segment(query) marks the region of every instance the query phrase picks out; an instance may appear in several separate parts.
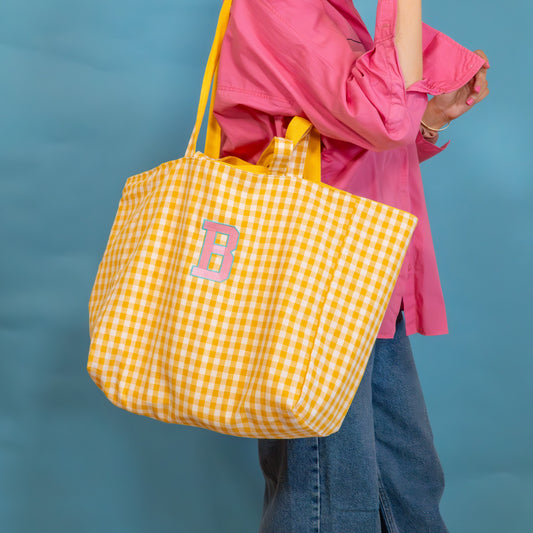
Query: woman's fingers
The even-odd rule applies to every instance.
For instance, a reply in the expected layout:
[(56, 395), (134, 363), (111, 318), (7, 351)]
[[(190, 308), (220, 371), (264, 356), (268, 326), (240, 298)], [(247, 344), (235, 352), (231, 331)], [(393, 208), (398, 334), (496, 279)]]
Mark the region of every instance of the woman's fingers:
[[(475, 86), (474, 90), (468, 98), (466, 102), (467, 106), (472, 106), (482, 101), (489, 93), (488, 84), (484, 83), (478, 82), (479, 84)], [(479, 91), (475, 90), (479, 87)]]
[(489, 63), (488, 58), (484, 52), (482, 50), (478, 49), (479, 50), (475, 50), (474, 52), (485, 60), (485, 62), (482, 68), (486, 69), (490, 68), (490, 64)]
[(472, 106), (477, 103), (478, 103), (488, 95), (488, 83), (486, 78), (487, 70), (489, 67), (488, 58), (482, 50), (477, 50), (474, 52), (485, 60), (485, 64), (476, 74), (470, 83), (471, 90), (466, 102), (467, 106)]
[(481, 92), (478, 98), (476, 103), (478, 103), (482, 101), (490, 92), (488, 88), (488, 87), (482, 92)]
[(471, 80), (470, 86), (470, 93), (467, 98), (466, 105), (472, 105), (476, 103), (481, 100), (481, 95), (484, 94), (488, 87), (488, 84), (486, 78), (483, 74), (479, 73)]

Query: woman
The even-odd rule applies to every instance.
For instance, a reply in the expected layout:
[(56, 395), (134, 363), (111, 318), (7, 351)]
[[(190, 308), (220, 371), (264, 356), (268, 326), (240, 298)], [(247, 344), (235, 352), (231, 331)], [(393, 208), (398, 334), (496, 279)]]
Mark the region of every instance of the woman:
[(326, 438), (259, 441), (260, 461), (266, 483), (261, 531), (274, 533), (415, 532), (447, 532), (438, 508), (444, 484), (408, 339), (411, 333), (434, 335), (447, 333), (446, 318), (418, 164), (444, 150), (436, 146), (439, 131), (484, 99), (489, 92), (486, 79), (487, 57), (480, 51), (472, 52), (421, 22), (421, 0), (378, 0), (375, 36), (373, 40), (350, 0), (234, 0), (227, 33), (222, 47), (214, 112), (223, 132), (221, 156), (234, 155), (255, 163), (273, 136), (283, 136), (290, 119), (296, 115), (307, 117), (322, 135), (322, 181), (340, 189), (412, 212), (419, 221), (360, 387), (340, 431)]

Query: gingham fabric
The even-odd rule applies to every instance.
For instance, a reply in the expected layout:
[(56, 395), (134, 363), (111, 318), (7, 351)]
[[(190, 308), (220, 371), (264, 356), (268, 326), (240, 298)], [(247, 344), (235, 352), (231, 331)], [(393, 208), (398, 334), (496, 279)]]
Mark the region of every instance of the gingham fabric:
[(232, 435), (267, 438), (289, 438), (331, 434), (339, 428), (358, 387), (417, 219), (413, 215), (303, 178), (310, 131), (301, 140), (275, 139), (260, 162), (267, 169), (261, 173), (195, 152), (198, 120), (185, 157), (128, 178), (89, 302), (91, 342), (87, 371), (115, 406), (164, 421), (197, 426)]

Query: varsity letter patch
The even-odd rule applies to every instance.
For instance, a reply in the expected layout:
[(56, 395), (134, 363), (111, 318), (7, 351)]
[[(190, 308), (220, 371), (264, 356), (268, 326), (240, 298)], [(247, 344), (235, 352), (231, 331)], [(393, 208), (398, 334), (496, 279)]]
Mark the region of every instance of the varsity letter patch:
[[(234, 259), (234, 253), (237, 247), (239, 236), (239, 231), (233, 226), (208, 220), (204, 220), (202, 227), (206, 232), (200, 258), (197, 266), (192, 267), (191, 271), (191, 275), (213, 281), (221, 282), (225, 281), (229, 278)], [(215, 270), (209, 268), (213, 255), (221, 257), (221, 262), (219, 270)], [(226, 236), (226, 244), (217, 244), (216, 239), (219, 234)]]

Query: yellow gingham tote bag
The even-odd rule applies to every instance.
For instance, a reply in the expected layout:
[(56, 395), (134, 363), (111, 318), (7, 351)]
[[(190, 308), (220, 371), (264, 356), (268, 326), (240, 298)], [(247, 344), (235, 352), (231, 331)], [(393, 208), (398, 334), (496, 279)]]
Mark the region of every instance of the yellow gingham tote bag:
[(285, 138), (274, 138), (256, 166), (233, 158), (210, 157), (207, 153), (218, 153), (219, 131), (210, 112), (205, 154), (195, 149), (232, 2), (224, 1), (216, 36), (205, 73), (196, 123), (184, 158), (171, 161), (127, 180), (90, 298), (89, 307), (91, 343), (87, 367), (91, 377), (115, 406), (169, 423), (192, 425), (237, 436), (267, 438), (287, 438), (328, 435), (338, 430), (356, 392), (380, 326), (417, 219), (410, 214), (320, 183), (319, 136), (308, 121), (300, 117), (293, 118)]

